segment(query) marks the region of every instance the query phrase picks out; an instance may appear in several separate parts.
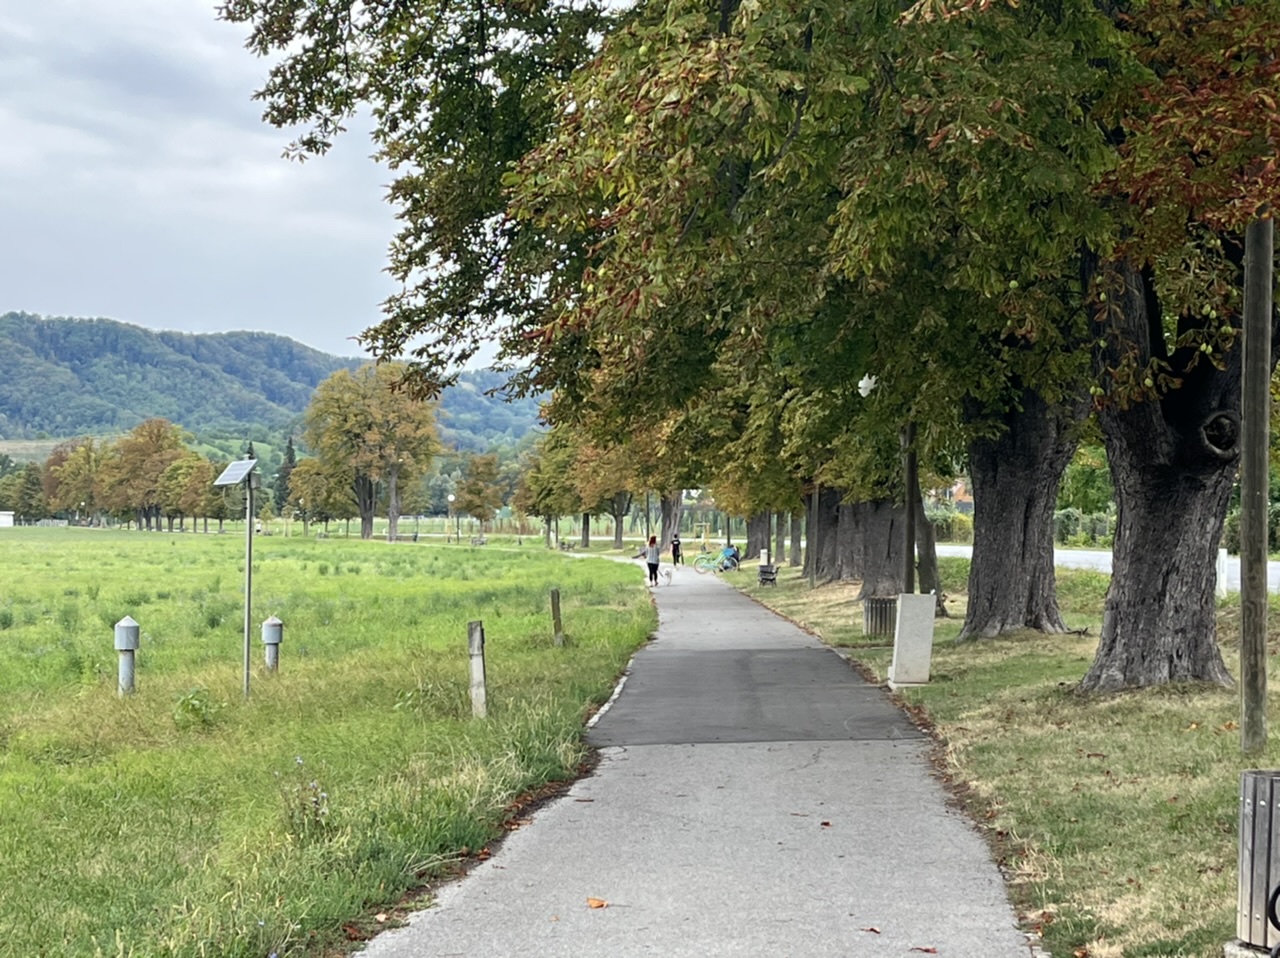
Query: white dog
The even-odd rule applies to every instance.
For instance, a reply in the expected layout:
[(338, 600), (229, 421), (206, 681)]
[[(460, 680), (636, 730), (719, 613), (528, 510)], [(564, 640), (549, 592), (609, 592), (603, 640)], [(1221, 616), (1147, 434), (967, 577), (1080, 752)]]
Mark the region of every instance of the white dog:
[(665, 581), (665, 585), (671, 585), (673, 577), (673, 570), (670, 568), (664, 567), (659, 570), (659, 573)]

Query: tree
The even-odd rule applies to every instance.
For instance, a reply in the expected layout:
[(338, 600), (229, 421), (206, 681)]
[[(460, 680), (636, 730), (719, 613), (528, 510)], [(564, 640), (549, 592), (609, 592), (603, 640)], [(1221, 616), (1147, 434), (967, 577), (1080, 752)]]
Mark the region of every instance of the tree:
[(358, 515), (353, 494), (354, 483), (353, 470), (349, 465), (328, 466), (317, 458), (305, 458), (298, 461), (290, 477), (290, 502), (302, 514), (304, 525), (311, 521), (319, 521), (327, 527), (329, 521)]
[(154, 520), (156, 531), (161, 531), (159, 520), (162, 504), (161, 481), (166, 468), (186, 453), (181, 429), (165, 419), (154, 418), (146, 421), (108, 447), (100, 463), (99, 472), (102, 490), (101, 501), (106, 508), (121, 513), (136, 512), (139, 528), (151, 529)]
[(276, 510), (281, 513), (288, 498), (289, 482), (289, 476), (296, 464), (297, 460), (292, 435), (290, 435), (287, 440), (282, 462), (277, 473), (273, 486), (273, 498)]
[(358, 109), (366, 106), (374, 119), (375, 158), (389, 166), (395, 175), (389, 193), (404, 226), (391, 246), (391, 273), (405, 288), (387, 302), (387, 320), (363, 333), (360, 340), (382, 360), (408, 353), (413, 364), (405, 370), (427, 387), (438, 385), (486, 344), (485, 328), (526, 308), (492, 280), (518, 225), (501, 217), (506, 203), (501, 177), (555, 121), (549, 92), (594, 52), (597, 37), (608, 30), (611, 19), (596, 1), (498, 4), (468, 0), (460, 3), (371, 4), (350, 0), (229, 0), (219, 8), (223, 19), (250, 25), (249, 50), (276, 60), (258, 97), (266, 102), (265, 119), (279, 127), (310, 126), (289, 148), (296, 156), (323, 154)]
[(47, 466), (47, 470), (56, 474), (57, 483), (52, 503), (55, 508), (66, 510), (74, 509), (83, 512), (86, 516), (94, 514), (98, 507), (99, 486), (100, 482), (99, 469), (103, 449), (98, 441), (89, 436), (76, 441), (59, 464)]
[(398, 481), (402, 475), (426, 468), (438, 448), (433, 404), (414, 398), (406, 391), (398, 388), (404, 373), (403, 366), (388, 364), (362, 366), (356, 371), (339, 370), (319, 385), (304, 417), (304, 438), (328, 471), (350, 466), (355, 500), (361, 520), (361, 538), (372, 537), (376, 482), (386, 482), (389, 507), (389, 540), (395, 541), (399, 515)]
[(176, 517), (184, 526), (186, 517), (197, 517), (208, 500), (208, 493), (215, 478), (212, 462), (197, 453), (189, 451), (172, 461), (160, 476), (158, 491), (162, 513), (167, 517), (170, 530)]
[(573, 476), (578, 454), (567, 429), (554, 428), (543, 435), (529, 455), (519, 481), (513, 503), (516, 509), (527, 515), (540, 517), (543, 521), (546, 547), (551, 548), (551, 534), (554, 522), (561, 516), (576, 512), (582, 507), (582, 500), (575, 486)]
[(19, 474), (21, 478), (16, 487), (13, 505), (17, 517), (29, 523), (33, 523), (49, 517), (48, 503), (45, 496), (43, 482), (43, 470), (38, 463), (28, 462)]
[(502, 504), (502, 494), (498, 482), (498, 462), (496, 454), (468, 456), (465, 461), (463, 480), (459, 485), (455, 507), (480, 521), (482, 532), (486, 523), (493, 519)]

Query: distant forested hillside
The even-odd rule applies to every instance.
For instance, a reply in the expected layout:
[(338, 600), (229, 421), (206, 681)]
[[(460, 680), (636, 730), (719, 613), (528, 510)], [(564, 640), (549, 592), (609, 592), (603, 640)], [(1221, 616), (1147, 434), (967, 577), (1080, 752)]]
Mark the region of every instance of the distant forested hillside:
[(504, 401), (500, 396), (487, 395), (489, 391), (499, 389), (506, 380), (505, 375), (488, 371), (467, 371), (462, 374), (457, 384), (443, 392), (440, 403), (440, 432), (443, 443), (467, 451), (483, 451), (492, 447), (518, 441), (537, 424), (540, 400), (531, 398)]
[[(152, 417), (163, 417), (219, 446), (246, 438), (282, 437), (294, 430), (317, 385), (337, 369), (357, 367), (359, 360), (332, 356), (279, 335), (257, 332), (202, 334), (159, 332), (107, 319), (44, 318), (24, 313), (0, 314), (0, 440), (62, 439), (82, 435), (117, 435)], [(484, 393), (501, 385), (505, 377), (490, 372), (468, 372), (441, 399), (441, 432), (446, 444), (469, 450), (517, 440), (536, 424), (537, 404), (533, 399), (508, 403)]]

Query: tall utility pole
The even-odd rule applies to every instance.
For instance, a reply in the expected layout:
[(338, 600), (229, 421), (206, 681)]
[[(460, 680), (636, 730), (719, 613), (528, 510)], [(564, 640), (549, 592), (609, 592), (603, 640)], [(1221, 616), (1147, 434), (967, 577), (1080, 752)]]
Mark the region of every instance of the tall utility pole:
[(806, 545), (808, 552), (810, 589), (816, 588), (816, 572), (819, 555), (817, 545), (819, 521), (818, 515), (820, 496), (820, 485), (815, 481), (811, 499), (811, 503), (806, 533)]
[(905, 520), (904, 525), (904, 593), (915, 593), (915, 505), (920, 498), (917, 457), (915, 446), (915, 423), (909, 422), (903, 429), (901, 442), (903, 451)]
[(1242, 750), (1245, 755), (1262, 754), (1267, 740), (1266, 700), (1267, 684), (1267, 539), (1271, 333), (1274, 238), (1273, 220), (1268, 215), (1249, 224), (1246, 234), (1243, 346), (1241, 503), (1241, 678)]

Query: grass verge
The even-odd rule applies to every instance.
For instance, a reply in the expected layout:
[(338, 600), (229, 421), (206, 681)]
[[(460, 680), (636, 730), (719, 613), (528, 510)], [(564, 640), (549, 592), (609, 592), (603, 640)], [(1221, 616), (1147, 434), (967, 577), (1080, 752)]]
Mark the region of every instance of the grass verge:
[[(1058, 570), (1059, 603), (1070, 628), (1089, 628), (1090, 635), (1045, 636), (1030, 631), (975, 643), (955, 643), (964, 614), (967, 559), (941, 559), (942, 577), (953, 619), (938, 620), (930, 685), (901, 692), (901, 701), (933, 727), (939, 746), (939, 765), (991, 841), (1009, 880), (1011, 897), (1026, 928), (1039, 930), (1050, 953), (1066, 958), (1216, 958), (1235, 931), (1239, 772), (1248, 767), (1278, 767), (1280, 750), (1274, 743), (1259, 762), (1246, 762), (1240, 754), (1237, 691), (1183, 685), (1102, 697), (1078, 695), (1074, 687), (1093, 659), (1108, 576), (1096, 572)], [(729, 581), (836, 645), (850, 647), (852, 657), (878, 678), (884, 678), (893, 653), (884, 640), (863, 637), (857, 583), (831, 583), (811, 591), (795, 570), (784, 569), (776, 590), (748, 580), (749, 569)], [(1234, 595), (1219, 606), (1219, 633), (1229, 667), (1238, 661), (1239, 601)], [(1271, 634), (1272, 651), (1280, 645), (1280, 635)]]
[[(242, 544), (238, 537), (7, 529), (0, 555), (0, 895), (0, 955), (219, 956), (318, 955), (353, 935), (352, 919), (389, 909), (464, 853), (479, 850), (500, 833), (513, 797), (574, 774), (583, 758), (582, 717), (605, 700), (627, 659), (654, 627), (653, 610), (633, 568), (541, 553), (337, 540), (262, 540), (255, 553), (255, 624), (274, 613), (286, 622), (279, 675), (263, 674), (255, 625), (252, 698), (240, 695)], [(490, 719), (471, 720), (467, 688), (466, 622), (475, 618), (486, 624)], [(137, 694), (118, 699), (111, 625), (127, 613), (142, 625)], [(568, 647), (554, 646), (546, 599), (551, 586), (561, 590)]]

